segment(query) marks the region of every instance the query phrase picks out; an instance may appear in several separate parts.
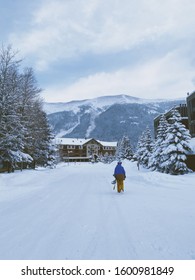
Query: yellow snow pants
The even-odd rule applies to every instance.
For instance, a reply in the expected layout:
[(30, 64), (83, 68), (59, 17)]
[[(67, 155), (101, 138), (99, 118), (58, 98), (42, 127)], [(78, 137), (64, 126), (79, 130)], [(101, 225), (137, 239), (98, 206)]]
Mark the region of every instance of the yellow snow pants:
[(122, 190), (124, 193), (124, 175), (120, 174), (118, 174), (115, 176), (117, 183), (117, 191), (120, 193)]

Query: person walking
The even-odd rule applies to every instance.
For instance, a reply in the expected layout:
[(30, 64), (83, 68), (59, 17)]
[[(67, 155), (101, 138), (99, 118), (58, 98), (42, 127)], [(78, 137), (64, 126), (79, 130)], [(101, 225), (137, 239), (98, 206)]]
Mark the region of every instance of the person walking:
[(120, 160), (115, 168), (113, 176), (116, 178), (117, 184), (117, 190), (119, 194), (122, 190), (124, 193), (124, 181), (126, 177), (126, 173), (121, 161)]

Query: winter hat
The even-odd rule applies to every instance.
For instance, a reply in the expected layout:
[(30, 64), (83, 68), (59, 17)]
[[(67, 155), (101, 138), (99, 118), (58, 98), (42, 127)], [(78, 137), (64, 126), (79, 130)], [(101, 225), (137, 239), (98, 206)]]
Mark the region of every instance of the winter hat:
[(122, 164), (121, 160), (120, 162), (119, 160), (118, 164)]

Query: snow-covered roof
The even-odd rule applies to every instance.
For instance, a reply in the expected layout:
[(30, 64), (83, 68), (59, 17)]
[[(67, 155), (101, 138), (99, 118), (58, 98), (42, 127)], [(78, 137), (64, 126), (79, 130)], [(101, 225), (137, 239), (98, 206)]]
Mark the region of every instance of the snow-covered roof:
[[(56, 144), (69, 145), (83, 145), (93, 139), (93, 138), (86, 139), (78, 138), (55, 138), (55, 142)], [(115, 146), (117, 146), (117, 142), (109, 142), (97, 140), (95, 139), (98, 142), (103, 146), (117, 147)]]
[(56, 138), (56, 144), (71, 145), (82, 145), (86, 143), (91, 140), (91, 138), (89, 139), (73, 138)]
[(108, 142), (104, 141), (96, 140), (97, 141), (101, 144), (103, 145), (101, 146), (105, 146), (116, 147), (117, 146), (117, 142)]

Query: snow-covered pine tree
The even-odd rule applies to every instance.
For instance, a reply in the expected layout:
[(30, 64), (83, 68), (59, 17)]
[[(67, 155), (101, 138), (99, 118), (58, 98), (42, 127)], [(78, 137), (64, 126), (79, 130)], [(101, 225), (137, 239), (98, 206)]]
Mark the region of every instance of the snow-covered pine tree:
[(151, 135), (151, 132), (149, 128), (147, 127), (145, 131), (143, 132), (138, 141), (136, 153), (136, 157), (140, 164), (144, 166), (144, 167), (148, 167), (149, 160), (153, 149), (153, 143)]
[(162, 154), (162, 160), (160, 168), (163, 172), (175, 175), (180, 174), (184, 174), (190, 172), (190, 170), (187, 166), (185, 162), (186, 160), (186, 156), (191, 150), (189, 143), (189, 141), (191, 137), (188, 130), (186, 128), (181, 122), (181, 116), (179, 112), (175, 109), (173, 109), (170, 118), (168, 119), (169, 125), (166, 131), (166, 137), (162, 144), (163, 149)]
[(144, 150), (142, 155), (141, 162), (144, 167), (148, 167), (149, 161), (150, 158), (153, 150), (153, 142), (151, 134), (151, 130), (147, 127), (145, 132), (144, 141)]
[(26, 68), (21, 75), (20, 90), (20, 96), (19, 103), (21, 115), (22, 115), (21, 120), (22, 123), (25, 131), (24, 146), (24, 151), (29, 154), (33, 157), (33, 152), (35, 148), (34, 146), (34, 142), (35, 133), (34, 135), (35, 126), (37, 125), (35, 112), (35, 108), (37, 103), (42, 103), (42, 102), (39, 97), (39, 92), (40, 94), (41, 90), (37, 85), (37, 82), (34, 76), (34, 73), (32, 68)]
[(49, 135), (50, 135), (48, 148), (48, 152), (47, 163), (45, 164), (51, 168), (57, 167), (56, 166), (56, 164), (59, 162), (60, 158), (59, 151), (56, 144), (55, 145), (54, 136), (51, 132), (51, 130), (49, 130)]
[(166, 132), (168, 127), (168, 123), (164, 114), (163, 114), (160, 119), (159, 121), (159, 125), (158, 125), (156, 138), (153, 149), (152, 153), (149, 160), (148, 167), (152, 170), (156, 170), (161, 171), (161, 167), (160, 167), (163, 156), (162, 153), (163, 147), (163, 143), (166, 138)]
[(133, 157), (133, 152), (129, 137), (127, 136), (123, 136), (122, 140), (120, 142), (120, 159), (125, 160), (123, 159), (131, 160)]
[(116, 154), (115, 152), (115, 157), (117, 161), (121, 160), (121, 141), (120, 139), (117, 143)]
[(42, 108), (42, 104), (40, 100), (36, 100), (33, 105), (33, 110), (31, 113), (32, 122), (31, 131), (31, 142), (32, 140), (31, 146), (29, 151), (34, 160), (34, 169), (37, 164), (40, 165), (44, 166), (48, 164), (48, 160), (51, 164), (51, 147), (52, 135), (50, 127), (48, 123), (47, 117), (45, 112), (44, 112)]
[(135, 159), (141, 164), (142, 164), (141, 160), (144, 150), (145, 150), (143, 144), (144, 142), (145, 132), (144, 132), (139, 136), (137, 145), (135, 155)]

